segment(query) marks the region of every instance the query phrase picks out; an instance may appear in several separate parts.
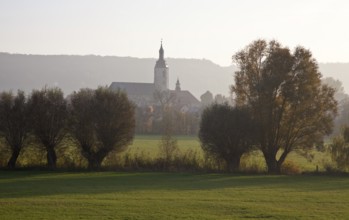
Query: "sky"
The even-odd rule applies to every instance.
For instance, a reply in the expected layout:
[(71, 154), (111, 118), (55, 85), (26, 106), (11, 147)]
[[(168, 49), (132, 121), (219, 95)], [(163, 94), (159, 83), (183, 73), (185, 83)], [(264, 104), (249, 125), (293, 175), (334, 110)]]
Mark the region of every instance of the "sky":
[(0, 52), (32, 54), (64, 54), (85, 55), (89, 54), (140, 57), (157, 57), (160, 42), (162, 38), (165, 50), (165, 57), (207, 59), (222, 66), (230, 66), (232, 55), (253, 41), (260, 38), (268, 40), (274, 39), (291, 48), (300, 45), (311, 50), (315, 58), (320, 62), (349, 62), (349, 1), (340, 0), (243, 0), (95, 0), (0, 0)]

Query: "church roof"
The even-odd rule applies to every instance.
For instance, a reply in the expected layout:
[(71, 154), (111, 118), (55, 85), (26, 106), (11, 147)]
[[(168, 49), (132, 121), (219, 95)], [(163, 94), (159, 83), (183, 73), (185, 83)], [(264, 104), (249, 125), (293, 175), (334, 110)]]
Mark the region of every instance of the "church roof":
[(155, 87), (153, 83), (142, 83), (124, 82), (112, 82), (111, 86), (110, 84), (110, 89), (120, 89), (120, 90), (125, 92), (129, 95), (136, 96), (146, 96), (153, 97), (154, 91), (155, 91)]
[[(110, 89), (116, 90), (119, 89), (127, 94), (133, 101), (137, 101), (137, 97), (139, 98), (143, 97), (147, 97), (147, 100), (153, 100), (155, 89), (155, 88), (154, 84), (150, 83), (117, 82), (113, 82), (110, 86)], [(170, 90), (171, 94), (175, 97), (175, 101), (177, 105), (182, 106), (201, 106), (201, 104), (189, 91), (185, 90), (175, 91), (177, 90)], [(143, 103), (138, 103), (141, 104), (145, 104)]]

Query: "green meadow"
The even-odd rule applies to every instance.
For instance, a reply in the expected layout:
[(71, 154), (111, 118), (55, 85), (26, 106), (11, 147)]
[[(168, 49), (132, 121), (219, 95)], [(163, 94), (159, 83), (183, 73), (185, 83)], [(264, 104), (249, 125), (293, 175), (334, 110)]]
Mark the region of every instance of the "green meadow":
[[(144, 152), (143, 153), (148, 155), (152, 157), (154, 157), (158, 156), (159, 148), (161, 137), (162, 136), (154, 135), (138, 135), (134, 138), (133, 142), (128, 148), (126, 152), (133, 153), (131, 154), (140, 153)], [(174, 139), (176, 139), (179, 150), (183, 152), (184, 151), (191, 150), (195, 151), (200, 154), (202, 154), (202, 149), (201, 149), (199, 140), (197, 136), (175, 136)]]
[[(249, 175), (216, 173), (144, 172), (76, 172), (38, 171), (28, 169), (13, 171), (0, 170), (0, 219), (252, 219), (349, 219), (349, 176), (311, 175)], [(136, 136), (132, 144), (120, 157), (127, 154), (155, 158), (159, 155), (160, 136)], [(290, 155), (287, 162), (301, 171), (314, 171), (318, 165), (320, 171), (324, 169), (324, 164), (330, 160), (328, 154), (313, 150), (307, 158), (295, 152)], [(179, 152), (194, 151), (202, 158), (203, 154), (197, 137), (179, 136), (177, 138)], [(264, 160), (259, 151), (243, 156), (242, 169), (251, 166), (259, 166), (260, 170), (266, 169)], [(26, 157), (24, 152), (22, 159)]]
[(1, 219), (252, 219), (349, 219), (349, 177), (300, 175), (294, 176), (246, 175), (183, 173), (137, 173), (97, 172), (73, 173), (38, 171), (0, 171), (0, 213)]

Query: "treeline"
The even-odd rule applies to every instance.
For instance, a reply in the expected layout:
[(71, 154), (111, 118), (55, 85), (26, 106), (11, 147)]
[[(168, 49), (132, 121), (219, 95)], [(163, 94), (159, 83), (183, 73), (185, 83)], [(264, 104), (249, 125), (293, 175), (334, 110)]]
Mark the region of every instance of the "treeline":
[(122, 151), (133, 139), (135, 125), (134, 114), (134, 107), (125, 94), (119, 91), (112, 91), (105, 87), (100, 87), (96, 90), (88, 89), (82, 89), (78, 92), (75, 92), (65, 99), (60, 88), (44, 88), (41, 90), (34, 90), (28, 97), (20, 90), (16, 95), (11, 92), (2, 92), (0, 95), (0, 132), (2, 140), (11, 152), (11, 156), (6, 165), (10, 168), (14, 168), (18, 157), (23, 147), (30, 144), (35, 146), (40, 150), (45, 150), (47, 157), (47, 166), (50, 168), (56, 168), (56, 163), (57, 159), (56, 150), (63, 140), (68, 140), (76, 144), (79, 148), (81, 154), (88, 162), (88, 168), (96, 168), (100, 167), (103, 160), (111, 151)]

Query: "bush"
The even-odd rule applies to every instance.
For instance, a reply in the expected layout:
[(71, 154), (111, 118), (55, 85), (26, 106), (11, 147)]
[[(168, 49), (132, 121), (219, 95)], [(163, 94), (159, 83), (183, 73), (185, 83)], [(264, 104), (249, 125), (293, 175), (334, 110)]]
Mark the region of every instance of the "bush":
[(166, 134), (164, 135), (163, 135), (161, 140), (159, 144), (159, 158), (163, 159), (165, 162), (170, 164), (178, 154), (179, 148), (178, 150), (177, 140), (174, 138), (173, 138), (171, 134)]
[(214, 158), (225, 162), (225, 166), (228, 171), (238, 171), (239, 169), (241, 156), (251, 148), (254, 127), (252, 119), (247, 109), (240, 107), (242, 108), (233, 107), (226, 104), (222, 105), (214, 104), (205, 109), (202, 115), (200, 126), (199, 137), (202, 149)]

